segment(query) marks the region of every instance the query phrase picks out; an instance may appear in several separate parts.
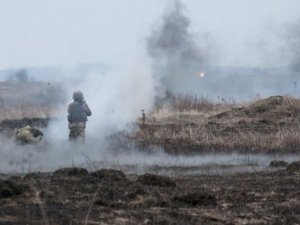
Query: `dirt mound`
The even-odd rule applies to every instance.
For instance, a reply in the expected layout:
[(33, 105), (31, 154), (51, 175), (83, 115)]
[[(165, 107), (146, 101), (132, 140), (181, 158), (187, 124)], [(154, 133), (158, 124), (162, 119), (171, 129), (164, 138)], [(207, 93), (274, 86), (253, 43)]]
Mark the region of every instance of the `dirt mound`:
[(295, 174), (299, 174), (300, 172), (300, 161), (295, 161), (297, 162), (294, 162), (289, 165), (288, 164), (287, 171), (290, 173)]
[(268, 118), (269, 120), (295, 116), (296, 117), (298, 116), (300, 109), (300, 100), (287, 96), (271, 96), (271, 97), (253, 102), (249, 106), (240, 108), (236, 108), (213, 116), (209, 119), (234, 118), (245, 117), (252, 118), (256, 117), (263, 118)]
[(255, 117), (255, 114), (260, 113), (264, 113), (276, 108), (278, 106), (283, 105), (285, 101), (285, 97), (281, 96), (271, 96), (271, 97), (264, 99), (256, 101), (249, 105), (245, 110), (249, 116), (253, 114)]
[(216, 206), (217, 204), (216, 198), (214, 195), (203, 192), (195, 192), (193, 193), (186, 194), (184, 195), (176, 196), (172, 199), (176, 202), (181, 202), (194, 206)]
[(159, 175), (152, 174), (146, 173), (146, 174), (139, 176), (136, 182), (140, 183), (144, 185), (154, 186), (165, 187), (175, 187), (176, 185), (176, 183), (168, 177)]
[(127, 181), (127, 179), (124, 173), (118, 170), (110, 169), (103, 169), (93, 172), (90, 174), (92, 177), (107, 181)]
[(18, 184), (12, 181), (8, 180), (0, 180), (0, 198), (7, 198), (19, 195), (26, 193), (27, 193), (30, 191), (30, 187), (28, 185)]
[(54, 175), (67, 176), (79, 177), (86, 176), (88, 175), (88, 171), (84, 168), (79, 168), (74, 167), (70, 168), (62, 168), (57, 170), (53, 173)]
[(284, 161), (280, 160), (274, 160), (270, 162), (269, 167), (287, 167), (288, 165), (288, 163)]

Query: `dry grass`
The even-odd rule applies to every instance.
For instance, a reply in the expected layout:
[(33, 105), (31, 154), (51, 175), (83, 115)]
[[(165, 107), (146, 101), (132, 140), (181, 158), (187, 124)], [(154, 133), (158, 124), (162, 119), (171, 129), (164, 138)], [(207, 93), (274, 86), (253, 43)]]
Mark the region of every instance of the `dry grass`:
[(20, 105), (4, 106), (5, 107), (0, 106), (0, 120), (11, 119), (21, 119), (26, 117), (27, 118), (52, 118), (57, 116), (58, 112), (52, 107), (33, 105), (24, 102)]
[(193, 112), (193, 111), (205, 113), (215, 113), (227, 110), (231, 108), (238, 107), (242, 107), (240, 106), (248, 103), (242, 102), (238, 103), (233, 100), (219, 99), (217, 103), (213, 102), (209, 97), (193, 95), (191, 94), (179, 94), (175, 95), (167, 92), (165, 98), (161, 99), (156, 102), (154, 112), (157, 113), (162, 110), (166, 110), (174, 112)]
[(30, 118), (49, 118), (54, 117), (58, 114), (56, 110), (60, 103), (64, 103), (65, 95), (61, 85), (57, 84), (44, 83), (38, 82), (14, 82), (0, 82), (0, 120), (9, 119), (21, 119), (25, 117)]
[[(289, 96), (274, 96), (266, 99), (259, 99), (253, 102), (240, 104), (214, 103), (205, 103), (210, 107), (203, 107), (202, 110), (196, 110), (194, 106), (185, 110), (180, 107), (162, 107), (147, 117), (147, 123), (141, 127), (142, 129), (135, 134), (134, 139), (138, 140), (142, 146), (149, 145), (162, 145), (167, 151), (176, 153), (213, 152), (234, 152), (232, 151), (258, 153), (263, 152), (273, 153), (300, 152), (300, 100)], [(189, 97), (184, 99), (181, 97), (176, 100), (175, 106), (178, 106), (179, 102), (185, 102), (181, 105), (196, 105), (196, 100)], [(201, 106), (202, 99), (199, 104)]]
[(181, 122), (185, 123), (187, 122), (191, 122), (199, 124), (204, 122), (206, 118), (229, 110), (233, 108), (245, 107), (250, 103), (244, 102), (227, 101), (223, 99), (219, 102), (214, 102), (207, 97), (194, 95), (188, 94), (181, 94), (175, 95), (171, 94), (167, 94), (167, 96), (156, 103), (155, 109), (148, 117), (153, 123), (158, 122), (164, 123), (175, 122)]
[[(140, 130), (134, 134), (131, 138), (137, 141), (141, 146), (154, 145), (158, 145), (164, 147), (166, 151), (180, 153), (205, 152), (215, 152), (220, 151), (230, 152), (234, 151), (245, 152), (300, 152), (300, 99), (289, 97), (291, 96), (275, 96), (265, 99), (257, 99), (251, 102), (238, 102), (222, 99), (217, 102), (213, 102), (208, 98), (191, 95), (174, 95), (168, 94), (165, 98), (157, 102), (155, 108), (151, 114), (146, 115), (146, 124), (142, 125)], [(52, 86), (47, 84), (33, 83), (8, 82), (0, 84), (0, 120), (8, 119), (35, 118), (47, 118), (56, 117), (57, 113), (55, 110), (62, 99), (63, 93), (59, 86)]]

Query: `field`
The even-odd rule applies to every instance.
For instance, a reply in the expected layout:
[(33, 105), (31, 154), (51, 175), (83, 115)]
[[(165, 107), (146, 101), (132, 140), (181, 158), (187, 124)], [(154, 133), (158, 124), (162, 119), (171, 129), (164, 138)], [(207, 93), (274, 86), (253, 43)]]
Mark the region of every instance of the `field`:
[(60, 84), (47, 83), (41, 82), (25, 82), (7, 81), (5, 82), (0, 82), (0, 120), (9, 119), (21, 119), (26, 117), (29, 118), (47, 118), (56, 116), (57, 111), (56, 113), (55, 109), (57, 105), (65, 101), (66, 97), (64, 93)]
[[(133, 131), (118, 132), (110, 137), (111, 144), (121, 149), (129, 143), (133, 143), (141, 151), (146, 152), (154, 147), (162, 149), (167, 156), (175, 158), (186, 157), (204, 158), (205, 154), (216, 155), (220, 154), (227, 155), (239, 153), (246, 158), (241, 163), (227, 164), (216, 163), (201, 165), (168, 165), (167, 160), (164, 165), (154, 165), (145, 167), (143, 171), (135, 170), (135, 165), (112, 165), (97, 169), (93, 167), (80, 168), (76, 167), (62, 168), (53, 171), (17, 173), (0, 173), (0, 224), (208, 224), (300, 224), (300, 163), (292, 163), (299, 157), (300, 143), (300, 115), (300, 100), (289, 96), (272, 96), (266, 99), (257, 99), (250, 102), (238, 102), (221, 99), (216, 103), (207, 99), (189, 95), (170, 95), (158, 101), (152, 112), (146, 112), (145, 123), (140, 117)], [(18, 102), (7, 104), (3, 99), (1, 119), (1, 132), (5, 138), (10, 138), (16, 128), (29, 124), (46, 129), (55, 112), (47, 109), (53, 102), (43, 106), (34, 104), (28, 109), (25, 104)], [(283, 158), (289, 154), (289, 162), (274, 161), (273, 164), (262, 164), (250, 158), (253, 153), (264, 157)], [(19, 113), (10, 113), (19, 106)], [(31, 109), (36, 113), (31, 115)], [(155, 154), (150, 151), (147, 155)], [(34, 92), (30, 96), (37, 96)], [(8, 95), (3, 94), (5, 100)]]
[(298, 153), (300, 150), (300, 100), (289, 96), (273, 96), (247, 103), (230, 103), (225, 102), (217, 103), (212, 103), (204, 99), (199, 99), (189, 96), (175, 97), (171, 103), (171, 110), (165, 110), (161, 108), (149, 116), (146, 123), (140, 126), (141, 129), (131, 137), (139, 142), (142, 147), (156, 144), (162, 146), (169, 153), (181, 154), (210, 153), (224, 152), (229, 153), (235, 152), (248, 153), (260, 153), (275, 154)]
[(0, 180), (1, 224), (300, 224), (300, 199), (299, 186), (300, 182), (299, 173), (281, 168), (271, 171), (217, 175), (181, 175), (178, 170), (175, 177), (169, 177), (151, 174), (145, 174), (138, 176), (134, 174), (124, 175), (121, 171), (113, 170), (104, 170), (88, 173), (85, 169), (75, 168), (66, 168), (50, 173), (33, 173), (22, 176), (14, 176), (2, 175)]

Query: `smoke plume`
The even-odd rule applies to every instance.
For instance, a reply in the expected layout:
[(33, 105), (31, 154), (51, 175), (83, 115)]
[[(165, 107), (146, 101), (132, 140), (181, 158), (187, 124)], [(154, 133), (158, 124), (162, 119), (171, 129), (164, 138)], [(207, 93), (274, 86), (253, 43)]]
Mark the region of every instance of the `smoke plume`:
[[(174, 1), (163, 17), (159, 26), (155, 28), (147, 40), (147, 47), (148, 53), (152, 60), (154, 73), (154, 77), (159, 80), (160, 80), (164, 88), (171, 92), (185, 92), (192, 87), (189, 86), (198, 78), (198, 75), (205, 64), (209, 63), (209, 55), (206, 49), (209, 41), (207, 35), (197, 36), (190, 31), (191, 20), (183, 13), (184, 7), (179, 1)], [(195, 40), (200, 40), (200, 43)]]
[[(120, 69), (112, 69), (108, 72), (104, 74), (98, 73), (92, 73), (72, 81), (72, 80), (65, 84), (66, 92), (69, 97), (69, 103), (72, 103), (72, 93), (77, 90), (79, 90), (83, 92), (85, 100), (91, 109), (92, 115), (87, 123), (87, 137), (94, 139), (98, 139), (99, 142), (101, 142), (100, 137), (104, 138), (116, 132), (126, 129), (141, 116), (141, 109), (150, 110), (154, 103), (154, 80), (151, 75), (147, 70), (138, 70), (124, 69), (118, 68)], [(66, 104), (61, 110), (61, 115), (66, 115), (52, 124), (51, 135), (56, 138), (57, 131), (62, 130), (66, 135), (68, 132), (66, 116), (67, 114)], [(67, 139), (67, 135), (61, 138), (63, 140)], [(97, 143), (102, 146), (103, 143)]]

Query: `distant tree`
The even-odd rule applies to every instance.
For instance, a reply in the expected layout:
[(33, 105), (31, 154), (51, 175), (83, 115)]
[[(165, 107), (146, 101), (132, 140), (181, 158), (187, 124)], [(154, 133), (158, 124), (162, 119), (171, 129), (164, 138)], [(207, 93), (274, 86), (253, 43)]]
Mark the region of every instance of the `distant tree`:
[(29, 78), (27, 70), (23, 68), (23, 69), (18, 70), (10, 75), (9, 76), (7, 80), (12, 81), (27, 82), (29, 81)]

